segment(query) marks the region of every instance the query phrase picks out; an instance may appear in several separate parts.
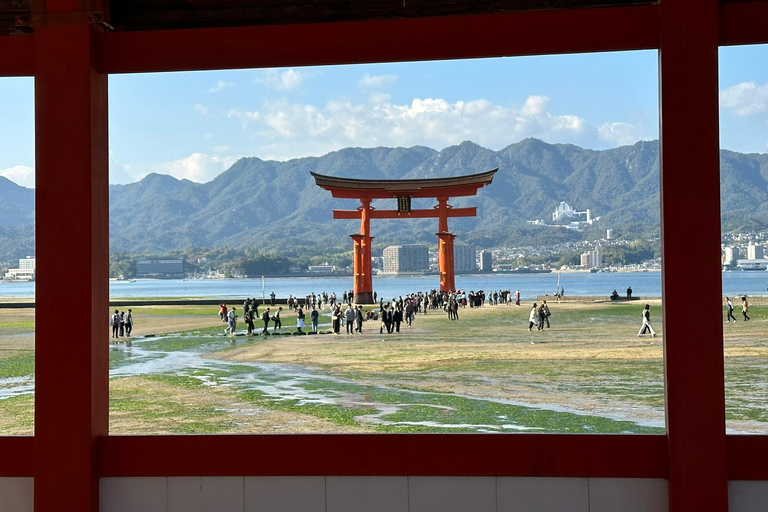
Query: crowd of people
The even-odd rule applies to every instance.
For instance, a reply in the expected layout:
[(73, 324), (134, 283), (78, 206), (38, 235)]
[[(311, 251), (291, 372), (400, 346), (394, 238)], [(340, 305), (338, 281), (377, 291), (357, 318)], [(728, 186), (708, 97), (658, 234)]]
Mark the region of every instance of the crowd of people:
[(131, 337), (133, 325), (132, 309), (128, 309), (127, 314), (126, 312), (115, 309), (110, 318), (110, 324), (112, 332), (112, 339), (118, 339), (122, 337)]
[[(335, 293), (312, 293), (300, 300), (290, 295), (287, 301), (288, 312), (296, 317), (296, 334), (319, 333), (321, 312), (328, 308), (331, 322), (331, 333), (338, 336), (344, 327), (347, 334), (362, 334), (366, 322), (379, 321), (379, 334), (399, 334), (403, 323), (410, 328), (418, 315), (441, 310), (446, 313), (449, 321), (458, 321), (461, 308), (478, 308), (486, 305), (521, 305), (520, 290), (499, 290), (487, 293), (482, 290), (447, 292), (434, 289), (426, 292), (418, 292), (396, 297), (386, 302), (374, 293), (374, 299), (378, 299), (378, 308), (353, 305), (354, 295), (352, 291), (343, 293), (340, 302)], [(243, 320), (246, 326), (246, 336), (260, 335), (282, 334), (283, 306), (275, 306), (275, 292), (270, 294), (270, 307), (256, 299), (246, 298), (243, 304)], [(134, 323), (131, 308), (126, 312), (115, 309), (109, 321), (113, 340), (131, 336)], [(540, 304), (533, 303), (528, 318), (528, 330), (542, 331), (550, 326), (551, 311), (545, 299)], [(220, 303), (219, 314), (221, 321), (227, 324), (224, 333), (230, 336), (236, 336), (239, 315), (236, 307), (228, 307), (226, 303)], [(650, 305), (646, 304), (643, 309), (638, 337), (650, 333), (652, 337), (656, 336), (650, 317)], [(726, 323), (736, 322), (733, 300), (729, 297), (724, 297), (727, 314)], [(741, 296), (741, 311), (744, 322), (749, 321), (749, 302), (746, 296)], [(556, 297), (561, 298), (565, 290), (559, 289)], [(632, 290), (628, 287), (627, 298), (631, 297)], [(309, 329), (307, 330), (307, 315), (309, 315)], [(616, 290), (610, 298), (615, 300)], [(265, 308), (259, 313), (259, 305)]]
[[(343, 292), (340, 301), (336, 293), (312, 293), (300, 298), (290, 295), (286, 302), (288, 311), (296, 316), (298, 334), (318, 333), (320, 315), (327, 307), (331, 320), (331, 333), (338, 335), (344, 327), (347, 334), (362, 333), (364, 323), (370, 321), (380, 321), (379, 333), (399, 333), (403, 322), (408, 327), (412, 326), (417, 314), (426, 314), (430, 311), (445, 311), (450, 321), (458, 320), (460, 308), (477, 308), (486, 305), (520, 305), (520, 291), (500, 290), (487, 293), (482, 290), (446, 292), (434, 289), (426, 292), (418, 292), (396, 297), (386, 302), (374, 291), (373, 299), (378, 301), (378, 308), (366, 308), (360, 305), (353, 305), (354, 291)], [(246, 335), (282, 333), (282, 306), (275, 307), (275, 295), (273, 291), (270, 295), (270, 307), (255, 298), (246, 298), (243, 304), (243, 320), (246, 325)], [(227, 323), (225, 334), (235, 337), (240, 316), (236, 307), (228, 307), (226, 303), (221, 303), (219, 313), (221, 321)], [(310, 331), (305, 331), (306, 311), (310, 313)], [(257, 328), (256, 322), (264, 323)], [(259, 312), (260, 305), (265, 309)]]

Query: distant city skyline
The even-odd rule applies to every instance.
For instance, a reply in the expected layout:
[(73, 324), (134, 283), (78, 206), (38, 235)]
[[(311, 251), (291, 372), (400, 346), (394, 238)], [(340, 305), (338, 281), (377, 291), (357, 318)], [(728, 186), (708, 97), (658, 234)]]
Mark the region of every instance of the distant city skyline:
[[(603, 149), (658, 138), (657, 52), (651, 51), (630, 52), (363, 65), (110, 76), (110, 183), (130, 183), (154, 171), (198, 182), (210, 181), (241, 157), (282, 160), (308, 156), (320, 156), (345, 147), (404, 146), (424, 145), (439, 150), (469, 139), (494, 151), (531, 136), (552, 143), (571, 143), (590, 149)], [(721, 147), (739, 152), (768, 153), (768, 68), (753, 63), (768, 61), (768, 45), (721, 48), (720, 55)], [(0, 174), (26, 187), (34, 186), (33, 83), (32, 78), (0, 78), (0, 136), (4, 142), (0, 157)]]

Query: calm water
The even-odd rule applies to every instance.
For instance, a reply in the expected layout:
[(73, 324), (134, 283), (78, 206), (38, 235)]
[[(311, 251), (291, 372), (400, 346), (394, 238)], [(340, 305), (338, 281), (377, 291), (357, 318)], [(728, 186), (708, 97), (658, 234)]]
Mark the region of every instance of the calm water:
[[(215, 280), (138, 280), (134, 283), (110, 281), (110, 296), (117, 298), (148, 297), (208, 297), (237, 298), (262, 296), (262, 279), (219, 279)], [(661, 274), (657, 272), (630, 272), (626, 273), (561, 273), (560, 284), (565, 290), (566, 296), (581, 295), (609, 295), (615, 288), (622, 296), (630, 285), (635, 296), (661, 296)], [(461, 289), (490, 291), (504, 289), (519, 289), (524, 299), (532, 299), (539, 295), (554, 292), (558, 281), (557, 273), (545, 274), (478, 274), (456, 276), (456, 285)], [(279, 298), (291, 295), (302, 297), (311, 293), (336, 292), (340, 297), (344, 290), (352, 289), (352, 277), (304, 277), (300, 278), (265, 278), (263, 294), (268, 298), (273, 290)], [(380, 297), (387, 299), (410, 292), (431, 290), (438, 287), (438, 275), (412, 277), (374, 277), (374, 288)], [(764, 295), (768, 286), (768, 272), (757, 271), (753, 272), (723, 272), (723, 295)], [(0, 283), (0, 297), (34, 297), (34, 283)]]

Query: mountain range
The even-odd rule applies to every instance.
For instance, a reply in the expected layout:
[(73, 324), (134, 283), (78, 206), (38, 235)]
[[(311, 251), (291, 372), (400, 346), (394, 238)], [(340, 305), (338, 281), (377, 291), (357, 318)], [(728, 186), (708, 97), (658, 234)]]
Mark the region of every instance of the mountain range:
[[(243, 157), (209, 183), (198, 183), (153, 173), (136, 183), (110, 186), (110, 241), (112, 250), (147, 254), (191, 247), (249, 247), (279, 252), (288, 246), (308, 251), (327, 246), (351, 245), (347, 236), (360, 230), (358, 221), (332, 220), (332, 208), (354, 209), (359, 204), (355, 200), (333, 199), (330, 193), (317, 187), (309, 172), (366, 179), (402, 179), (447, 177), (499, 169), (491, 185), (480, 190), (477, 196), (451, 200), (455, 207), (478, 206), (478, 217), (451, 219), (449, 226), (462, 240), (482, 247), (533, 245), (527, 241), (569, 239), (594, 235), (609, 228), (624, 236), (651, 236), (659, 232), (659, 141), (647, 141), (602, 151), (585, 149), (570, 144), (549, 144), (531, 137), (495, 152), (469, 141), (437, 151), (426, 147), (396, 148), (347, 148), (319, 157), (302, 158), (281, 162)], [(768, 154), (743, 154), (722, 150), (721, 155), (721, 207), (724, 230), (758, 230), (768, 226)], [(0, 177), (0, 261), (30, 254), (33, 247), (34, 191)], [(435, 242), (436, 219), (404, 220), (375, 220), (371, 229), (380, 249), (391, 243)], [(590, 209), (600, 220), (587, 235), (525, 224), (528, 219), (548, 219), (561, 200), (578, 210)], [(434, 200), (413, 199), (413, 208), (434, 206)], [(373, 206), (395, 208), (394, 201), (380, 201)]]

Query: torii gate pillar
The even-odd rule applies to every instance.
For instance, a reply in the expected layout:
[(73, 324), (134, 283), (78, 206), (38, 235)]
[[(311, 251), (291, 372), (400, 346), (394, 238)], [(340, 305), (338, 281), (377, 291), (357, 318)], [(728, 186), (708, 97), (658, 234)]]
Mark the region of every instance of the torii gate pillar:
[(366, 236), (362, 234), (354, 234), (349, 236), (354, 240), (353, 263), (353, 271), (354, 275), (353, 290), (355, 304), (373, 304), (373, 292), (371, 271), (372, 267), (370, 254), (371, 250), (371, 242), (374, 237)]
[(439, 239), (438, 262), (440, 277), (440, 292), (446, 292), (455, 291), (454, 245), (455, 234), (448, 232), (439, 232), (437, 235)]

